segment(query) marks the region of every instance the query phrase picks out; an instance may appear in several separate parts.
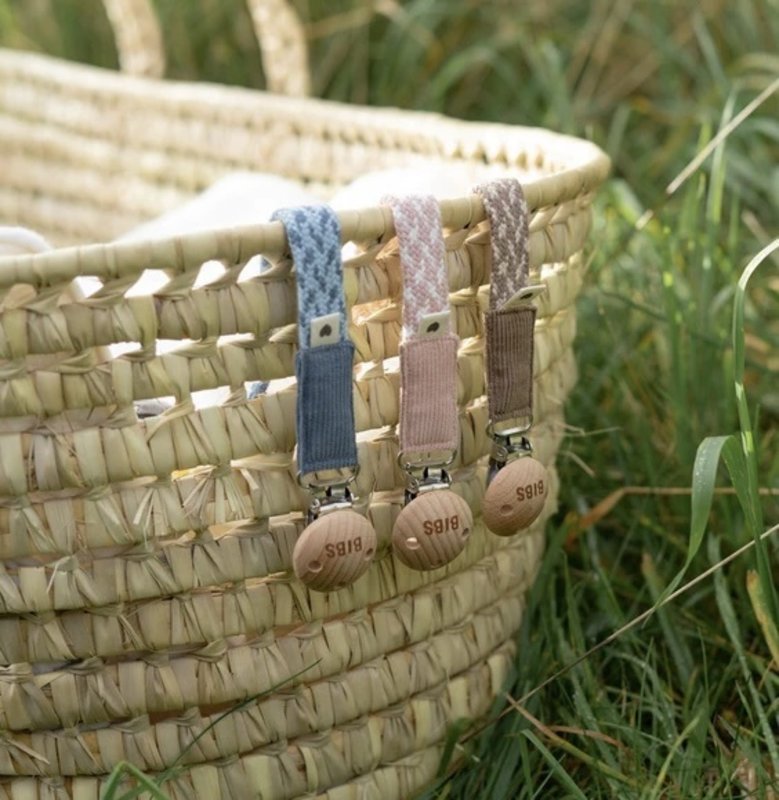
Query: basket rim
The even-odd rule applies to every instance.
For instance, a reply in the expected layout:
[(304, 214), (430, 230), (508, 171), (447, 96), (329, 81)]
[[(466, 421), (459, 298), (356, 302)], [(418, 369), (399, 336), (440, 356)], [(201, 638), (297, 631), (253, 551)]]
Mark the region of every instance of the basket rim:
[[(530, 212), (568, 202), (586, 202), (610, 172), (611, 159), (596, 145), (586, 140), (540, 128), (459, 120), (438, 113), (353, 105), (329, 100), (287, 97), (247, 88), (208, 83), (160, 80), (126, 75), (105, 68), (65, 61), (51, 56), (0, 48), (0, 75), (60, 86), (65, 94), (117, 95), (148, 106), (176, 107), (184, 115), (194, 105), (226, 109), (246, 117), (261, 103), (267, 113), (279, 114), (291, 126), (297, 118), (302, 130), (329, 137), (351, 138), (354, 143), (391, 142), (393, 135), (404, 137), (404, 148), (418, 152), (454, 162), (504, 164), (507, 169), (516, 169), (533, 151), (551, 154), (565, 167), (549, 175), (522, 182)], [(35, 254), (0, 257), (0, 290), (21, 282), (40, 287), (87, 275), (105, 278), (128, 277), (158, 265), (177, 273), (189, 270), (209, 260), (227, 260), (236, 263), (260, 253), (270, 256), (283, 255), (287, 248), (283, 225), (277, 222), (232, 227), (151, 240), (78, 245)], [(392, 213), (386, 208), (374, 207), (338, 212), (343, 241), (384, 241), (395, 235)], [(487, 219), (480, 195), (439, 201), (443, 227), (455, 230), (472, 227)], [(437, 152), (430, 154), (431, 143)]]

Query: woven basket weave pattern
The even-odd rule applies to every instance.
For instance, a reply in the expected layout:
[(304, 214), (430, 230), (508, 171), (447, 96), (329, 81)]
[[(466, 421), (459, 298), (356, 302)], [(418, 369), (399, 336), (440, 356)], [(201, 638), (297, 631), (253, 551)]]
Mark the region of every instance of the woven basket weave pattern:
[[(393, 523), (403, 504), (403, 475), (397, 465), (401, 274), (390, 214), (378, 207), (340, 214), (343, 237), (353, 245), (343, 269), (356, 359), (353, 385), (360, 465), (357, 493), (378, 534), (380, 557), (353, 586), (327, 595), (308, 591), (291, 574), (292, 552), (308, 501), (296, 482), (294, 357), (297, 345), (294, 275), (280, 224), (259, 225), (153, 242), (91, 245), (0, 261), (0, 292), (22, 283), (26, 295), (0, 304), (0, 724), (0, 798), (97, 800), (107, 773), (123, 758), (156, 775), (182, 757), (183, 773), (164, 785), (171, 798), (405, 798), (434, 778), (450, 722), (485, 714), (510, 673), (525, 598), (543, 551), (543, 527), (555, 508), (558, 486), (554, 462), (564, 431), (563, 405), (576, 380), (574, 302), (584, 279), (582, 251), (590, 228), (592, 195), (609, 170), (606, 158), (588, 143), (538, 130), (455, 122), (436, 115), (350, 107), (234, 89), (131, 78), (36, 56), (0, 51), (0, 221), (31, 226), (61, 245), (105, 241), (182, 202), (232, 169), (271, 170), (323, 196), (366, 172), (402, 165), (452, 165), (481, 181), (507, 173), (521, 179), (530, 208), (531, 282), (544, 282), (535, 335), (534, 454), (550, 469), (550, 499), (531, 531), (509, 540), (490, 535), (479, 518), (489, 447), (484, 376), (483, 320), (490, 272), (490, 234), (478, 196), (441, 203), (453, 328), (462, 341), (457, 362), (460, 444), (452, 486), (473, 508), (476, 528), (461, 556), (429, 574), (406, 569), (388, 551)], [(124, 297), (145, 268), (165, 269), (171, 280), (151, 297)], [(175, 406), (160, 417), (138, 420), (134, 401), (172, 396)], [(195, 410), (191, 393), (224, 385), (233, 392), (223, 405)], [(77, 275), (97, 276), (104, 287), (89, 299), (74, 299), (67, 290)], [(199, 268), (211, 259), (227, 266), (223, 279), (194, 289)], [(246, 262), (261, 254), (274, 263), (269, 273), (239, 282)], [(277, 380), (269, 393), (248, 401), (245, 382)], [(110, 360), (101, 347), (137, 341), (139, 350)], [(193, 339), (176, 351), (157, 355), (156, 342)], [(189, 749), (193, 739), (232, 708)], [(115, 1), (116, 14), (133, 5)]]
[[(474, 169), (474, 181), (512, 170), (526, 181), (556, 173), (555, 180), (541, 184), (539, 194), (527, 196), (530, 206), (537, 209), (577, 197), (596, 188), (609, 166), (598, 149), (580, 141), (538, 130), (463, 123), (428, 114), (357, 108), (319, 101), (272, 96), (235, 88), (175, 84), (128, 78), (117, 83), (117, 76), (76, 65), (56, 64), (38, 55), (0, 53), (0, 137), (4, 146), (4, 178), (0, 193), (0, 219), (14, 221), (23, 205), (26, 222), (61, 244), (109, 239), (180, 203), (233, 168), (269, 171), (301, 181), (324, 194), (369, 171), (401, 165), (457, 165)], [(67, 104), (51, 104), (52, 96), (68, 97)]]

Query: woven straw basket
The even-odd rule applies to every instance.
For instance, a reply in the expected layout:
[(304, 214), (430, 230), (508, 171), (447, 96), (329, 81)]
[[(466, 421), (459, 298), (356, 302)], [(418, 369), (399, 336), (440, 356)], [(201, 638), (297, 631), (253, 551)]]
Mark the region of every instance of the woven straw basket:
[[(574, 301), (580, 288), (593, 193), (609, 171), (606, 156), (586, 142), (536, 129), (460, 122), (435, 115), (355, 107), (240, 89), (162, 81), (159, 36), (147, 4), (115, 0), (105, 3), (118, 32), (123, 74), (18, 52), (0, 51), (0, 223), (34, 227), (63, 248), (0, 261), (0, 602), (0, 798), (97, 800), (108, 774), (123, 758), (154, 776), (177, 762), (184, 768), (163, 787), (171, 798), (406, 798), (434, 778), (450, 722), (484, 715), (510, 674), (525, 596), (544, 548), (544, 525), (556, 504), (555, 456), (563, 433), (563, 405), (576, 379)], [(531, 281), (545, 283), (535, 332), (535, 449), (552, 476), (546, 510), (529, 532), (506, 540), (488, 533), (479, 519), (489, 445), (484, 387), (482, 323), (490, 265), (490, 232), (477, 195), (441, 203), (454, 330), (459, 334), (458, 379), (461, 443), (452, 486), (472, 506), (477, 525), (462, 555), (433, 573), (406, 569), (389, 551), (390, 530), (403, 501), (403, 476), (396, 464), (400, 273), (391, 215), (387, 209), (369, 208), (340, 214), (343, 238), (356, 246), (343, 269), (357, 358), (353, 385), (361, 467), (357, 488), (380, 539), (381, 555), (356, 584), (334, 593), (308, 592), (289, 569), (307, 501), (295, 482), (295, 385), (248, 400), (244, 382), (291, 377), (296, 347), (294, 279), (281, 224), (264, 224), (139, 243), (99, 244), (180, 203), (232, 169), (269, 169), (325, 196), (366, 171), (420, 163), (471, 169), (475, 181), (503, 174), (520, 177), (530, 209)], [(289, 94), (306, 91), (305, 50), (300, 28), (284, 3), (251, 4), (263, 40), (270, 85)], [(144, 268), (164, 269), (172, 280), (152, 296), (124, 297)], [(189, 393), (222, 385), (233, 389), (225, 404), (195, 411)], [(170, 395), (176, 404), (160, 417), (138, 420), (133, 402)], [(224, 277), (207, 287), (192, 288), (200, 266), (211, 259), (227, 265)], [(67, 292), (75, 276), (96, 276), (103, 290), (81, 301)], [(256, 279), (238, 281), (243, 264), (260, 253), (276, 265)], [(135, 341), (141, 349), (111, 360), (101, 347)], [(157, 339), (195, 340), (174, 352), (154, 354)], [(226, 344), (220, 336), (249, 335)]]

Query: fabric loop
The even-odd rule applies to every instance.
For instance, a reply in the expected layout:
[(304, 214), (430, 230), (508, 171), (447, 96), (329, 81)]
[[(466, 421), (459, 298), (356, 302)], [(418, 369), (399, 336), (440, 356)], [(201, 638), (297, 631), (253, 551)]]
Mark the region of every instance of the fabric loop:
[(485, 316), (486, 371), (489, 412), (492, 423), (510, 419), (529, 418), (532, 422), (533, 390), (533, 370), (535, 307), (526, 303), (516, 307), (506, 308), (507, 304), (515, 294), (527, 284), (529, 268), (528, 237), (528, 211), (521, 184), (515, 179), (499, 179), (476, 187), (475, 191), (483, 197), (486, 212), (490, 222), (491, 240), (491, 276), (489, 309)]
[(474, 191), (482, 196), (491, 231), (491, 256), (490, 309), (500, 310), (517, 291), (527, 284), (529, 269), (529, 253), (528, 208), (521, 185), (515, 178), (505, 178), (476, 186)]
[[(459, 340), (448, 328), (449, 296), (439, 204), (432, 195), (403, 197), (386, 197), (384, 201), (392, 209), (398, 241), (403, 279), (403, 341), (400, 348), (401, 382), (401, 405), (399, 435), (401, 454), (420, 453), (457, 449), (459, 430), (456, 400), (457, 384), (457, 351)], [(423, 320), (428, 327), (422, 331)]]
[[(336, 213), (329, 207), (322, 205), (277, 210), (272, 218), (284, 224), (296, 272), (298, 303), (299, 349), (296, 358), (296, 373), (298, 388), (296, 412), (298, 445), (297, 458), (301, 474), (330, 469), (353, 468), (358, 464), (356, 444), (352, 387), (353, 345), (347, 338), (347, 320), (342, 271), (340, 227)], [(311, 326), (314, 319), (335, 314), (336, 332), (332, 343), (312, 346)]]
[(298, 445), (298, 463), (301, 474), (330, 469), (337, 469), (356, 466), (358, 461), (355, 437), (352, 384), (352, 367), (354, 355), (354, 345), (350, 342), (341, 342), (336, 344), (302, 350), (298, 352), (296, 360), (296, 375), (298, 382), (297, 417)]
[(314, 318), (336, 313), (340, 315), (340, 341), (346, 341), (347, 336), (345, 299), (344, 295), (341, 256), (341, 236), (339, 220), (335, 212), (327, 206), (321, 205), (276, 210), (271, 218), (275, 221), (281, 221), (284, 225), (296, 272), (298, 307), (299, 345), (302, 350), (311, 346), (311, 323)]
[(414, 195), (405, 197), (386, 196), (382, 202), (391, 207), (399, 245), (401, 266), (403, 273), (403, 341), (414, 338), (418, 335), (420, 322), (424, 316), (447, 311), (449, 307), (447, 274), (445, 268), (445, 250), (441, 230), (442, 226), (439, 205), (432, 195)]

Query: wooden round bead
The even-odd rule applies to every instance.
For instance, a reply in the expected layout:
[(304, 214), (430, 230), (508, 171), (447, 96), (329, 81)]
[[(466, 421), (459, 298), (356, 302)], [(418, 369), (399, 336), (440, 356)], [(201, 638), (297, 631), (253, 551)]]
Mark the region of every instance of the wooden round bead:
[(440, 567), (454, 559), (462, 550), (473, 529), (473, 519), (471, 510), (466, 501), (449, 489), (439, 489), (420, 494), (400, 511), (393, 528), (392, 541), (395, 554), (405, 565), (417, 570), (430, 570)]
[(377, 542), (376, 532), (368, 520), (353, 510), (344, 509), (323, 515), (307, 526), (298, 539), (293, 550), (293, 569), (298, 579), (311, 589), (324, 592), (337, 590), (354, 582), (367, 570), (376, 552)]
[(541, 462), (530, 456), (524, 456), (508, 464), (499, 470), (487, 488), (483, 503), (483, 519), (488, 528), (494, 533), (500, 536), (510, 536), (530, 526), (540, 514), (544, 506), (549, 488), (549, 479), (547, 471)]

